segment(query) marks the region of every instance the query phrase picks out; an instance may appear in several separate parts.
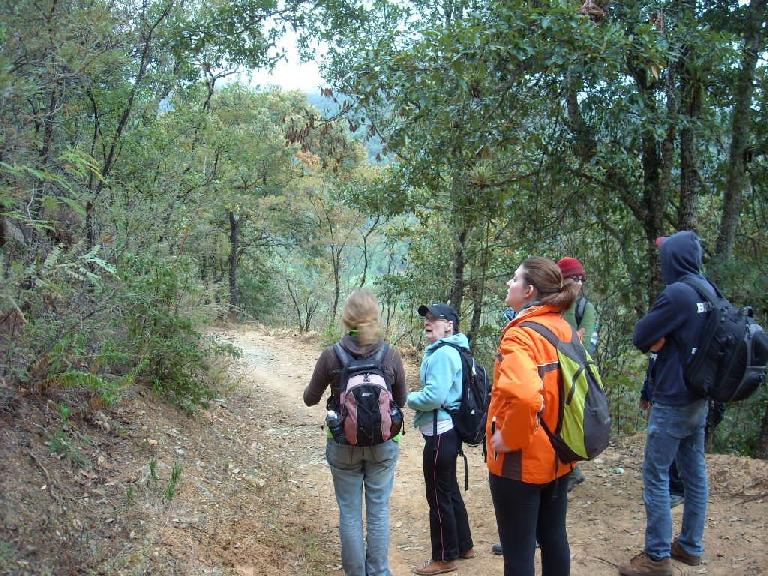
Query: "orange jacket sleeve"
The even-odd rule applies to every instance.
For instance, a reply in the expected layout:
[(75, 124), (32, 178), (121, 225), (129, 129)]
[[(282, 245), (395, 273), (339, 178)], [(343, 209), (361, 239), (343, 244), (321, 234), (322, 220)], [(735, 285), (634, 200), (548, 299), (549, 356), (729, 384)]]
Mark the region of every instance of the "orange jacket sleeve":
[(512, 328), (505, 335), (500, 345), (501, 358), (496, 365), (496, 375), (491, 402), (497, 404), (489, 411), (497, 418), (496, 429), (500, 431), (505, 444), (512, 451), (523, 449), (527, 447), (539, 425), (538, 416), (544, 406), (543, 383), (538, 371), (533, 340), (525, 330)]

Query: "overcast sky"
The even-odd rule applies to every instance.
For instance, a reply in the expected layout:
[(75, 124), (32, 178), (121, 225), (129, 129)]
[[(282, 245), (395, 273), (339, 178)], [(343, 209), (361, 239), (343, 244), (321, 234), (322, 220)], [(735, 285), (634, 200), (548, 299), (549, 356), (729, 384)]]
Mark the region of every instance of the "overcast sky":
[(286, 50), (287, 59), (278, 63), (274, 70), (270, 73), (263, 71), (257, 71), (250, 74), (251, 83), (266, 87), (272, 83), (286, 90), (298, 90), (304, 92), (318, 92), (321, 86), (325, 86), (315, 62), (300, 63), (295, 43), (296, 37), (292, 32), (287, 32), (278, 45)]

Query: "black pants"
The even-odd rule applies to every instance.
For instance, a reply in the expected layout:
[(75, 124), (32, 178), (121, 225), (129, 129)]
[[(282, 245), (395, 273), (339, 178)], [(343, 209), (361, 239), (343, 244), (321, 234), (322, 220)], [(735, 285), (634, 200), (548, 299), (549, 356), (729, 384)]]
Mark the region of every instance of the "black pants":
[(456, 559), (473, 547), (467, 512), (460, 491), (456, 476), (456, 465), (460, 444), (456, 431), (452, 429), (437, 436), (425, 436), (425, 446), (423, 452), (423, 468), (426, 490), (426, 497), (429, 507), (430, 530), (432, 549), (432, 560), (448, 561)]
[(530, 484), (490, 474), (489, 481), (504, 558), (504, 576), (535, 576), (534, 558), (537, 540), (541, 548), (542, 576), (568, 576), (570, 572), (570, 552), (567, 537), (565, 521), (567, 510), (567, 478), (563, 477), (556, 481), (544, 485)]

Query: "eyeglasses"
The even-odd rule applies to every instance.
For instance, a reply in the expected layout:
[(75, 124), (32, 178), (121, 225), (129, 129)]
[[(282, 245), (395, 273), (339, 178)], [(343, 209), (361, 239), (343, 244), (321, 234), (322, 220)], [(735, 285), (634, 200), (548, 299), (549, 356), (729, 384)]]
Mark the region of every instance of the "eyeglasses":
[(584, 283), (586, 279), (585, 278), (584, 276), (571, 276), (573, 277), (569, 277), (575, 282), (580, 283)]

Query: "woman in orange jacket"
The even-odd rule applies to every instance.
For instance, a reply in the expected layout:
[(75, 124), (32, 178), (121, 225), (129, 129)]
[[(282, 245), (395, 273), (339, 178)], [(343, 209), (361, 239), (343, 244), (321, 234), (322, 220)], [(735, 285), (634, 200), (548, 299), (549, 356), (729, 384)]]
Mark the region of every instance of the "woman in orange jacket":
[(508, 290), (505, 302), (518, 313), (503, 330), (495, 367), (495, 376), (486, 429), (489, 481), (504, 558), (504, 576), (535, 576), (534, 558), (537, 541), (541, 547), (542, 576), (568, 576), (570, 568), (570, 554), (565, 524), (567, 508), (566, 482), (557, 480), (572, 471), (573, 466), (559, 461), (541, 422), (552, 430), (556, 429), (559, 410), (559, 369), (557, 351), (545, 338), (530, 328), (521, 326), (525, 322), (536, 322), (545, 326), (565, 342), (571, 340), (572, 328), (562, 316), (578, 295), (578, 286), (570, 279), (564, 279), (557, 265), (547, 258), (535, 257), (523, 261), (507, 284)]

